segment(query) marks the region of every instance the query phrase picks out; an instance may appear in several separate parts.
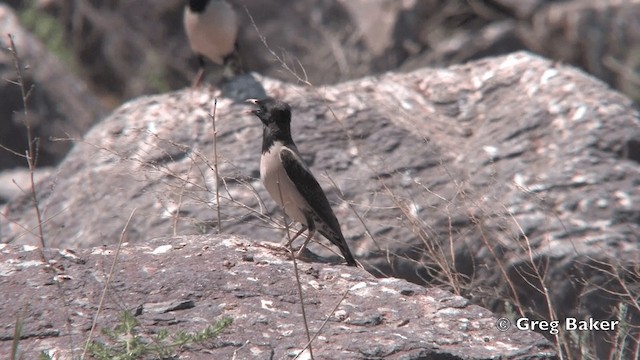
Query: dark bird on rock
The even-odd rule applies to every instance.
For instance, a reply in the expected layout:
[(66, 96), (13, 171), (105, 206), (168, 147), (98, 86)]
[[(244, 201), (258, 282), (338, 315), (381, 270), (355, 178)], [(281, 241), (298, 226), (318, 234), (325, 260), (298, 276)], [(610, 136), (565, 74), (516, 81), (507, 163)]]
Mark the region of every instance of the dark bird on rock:
[(218, 65), (231, 66), (234, 73), (240, 72), (240, 67), (237, 49), (238, 21), (236, 12), (228, 2), (223, 0), (190, 0), (184, 11), (184, 25), (191, 49), (198, 55), (199, 71), (193, 84), (198, 87), (204, 74), (205, 57)]
[(292, 138), (290, 129), (291, 117), (291, 110), (289, 104), (270, 98), (260, 100), (252, 99), (246, 100), (259, 108), (249, 111), (258, 117), (263, 123), (263, 138), (260, 168), (261, 179), (270, 195), (284, 210), (287, 216), (302, 225), (301, 230), (290, 240), (292, 241), (308, 228), (308, 238), (297, 253), (301, 252), (317, 231), (338, 247), (349, 266), (358, 266), (341, 231), (340, 225), (330, 205), (324, 192), (316, 179), (302, 159)]

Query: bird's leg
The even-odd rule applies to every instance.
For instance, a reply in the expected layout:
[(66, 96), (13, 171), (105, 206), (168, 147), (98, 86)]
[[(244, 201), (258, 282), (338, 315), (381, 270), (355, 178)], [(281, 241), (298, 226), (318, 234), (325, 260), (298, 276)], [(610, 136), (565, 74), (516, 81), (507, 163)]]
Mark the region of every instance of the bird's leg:
[(296, 254), (298, 258), (302, 252), (305, 248), (306, 246), (313, 237), (315, 233), (315, 225), (313, 221), (309, 219), (308, 220), (308, 228), (309, 230), (307, 238)]
[(195, 88), (199, 87), (202, 81), (202, 80), (204, 73), (204, 69), (202, 68), (200, 68), (193, 82), (192, 87)]
[(244, 73), (244, 69), (243, 66), (238, 49), (238, 42), (236, 41), (233, 52), (227, 55), (223, 59), (223, 64), (224, 68), (223, 73), (223, 79), (228, 80), (232, 78), (237, 75)]
[(204, 58), (200, 55), (198, 55), (198, 61), (199, 69), (197, 74), (192, 84), (192, 87), (195, 88), (199, 87), (201, 83), (204, 76), (204, 72), (205, 64)]
[(297, 239), (304, 231), (308, 229), (308, 227), (304, 225), (302, 225), (302, 228), (292, 237), (288, 240), (285, 246), (288, 247), (293, 243), (293, 241)]

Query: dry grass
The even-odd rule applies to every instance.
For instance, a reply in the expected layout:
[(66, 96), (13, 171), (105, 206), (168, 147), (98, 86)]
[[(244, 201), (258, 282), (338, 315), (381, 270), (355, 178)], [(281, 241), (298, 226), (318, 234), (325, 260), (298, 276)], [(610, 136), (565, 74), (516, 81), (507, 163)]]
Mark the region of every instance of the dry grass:
[(10, 46), (9, 50), (12, 55), (17, 81), (6, 80), (17, 86), (20, 90), (24, 113), (23, 124), (26, 129), (28, 147), (24, 154), (4, 146), (0, 144), (1, 148), (17, 156), (22, 157), (26, 160), (29, 171), (30, 186), (27, 192), (30, 194), (37, 220), (37, 224), (38, 238), (40, 242), (42, 259), (46, 262), (47, 260), (44, 253), (45, 245), (45, 240), (43, 230), (43, 224), (40, 206), (36, 191), (34, 176), (38, 160), (38, 138), (34, 138), (31, 126), (28, 103), (33, 87), (30, 87), (27, 91), (27, 85), (25, 82), (23, 72), (23, 66), (12, 36), (8, 34)]

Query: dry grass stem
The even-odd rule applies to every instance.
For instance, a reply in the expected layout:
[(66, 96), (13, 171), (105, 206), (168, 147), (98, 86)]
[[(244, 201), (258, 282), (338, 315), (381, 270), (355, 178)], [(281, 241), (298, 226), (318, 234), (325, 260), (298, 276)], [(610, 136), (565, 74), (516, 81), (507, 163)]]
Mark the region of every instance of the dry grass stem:
[(104, 302), (111, 280), (113, 276), (118, 259), (119, 253), (121, 249), (123, 243), (126, 236), (126, 232), (133, 217), (137, 209), (135, 207), (131, 213), (126, 223), (123, 228), (119, 239), (111, 266), (98, 304), (98, 308), (94, 317), (90, 331), (87, 339), (85, 345), (81, 358), (84, 359), (92, 340), (95, 329), (97, 325), (98, 319), (104, 304)]
[(43, 230), (43, 222), (35, 186), (34, 174), (36, 169), (38, 158), (38, 154), (39, 150), (37, 145), (39, 138), (33, 138), (31, 125), (29, 119), (29, 113), (27, 104), (33, 89), (32, 86), (27, 92), (22, 69), (22, 64), (16, 47), (12, 35), (8, 34), (10, 49), (13, 59), (15, 71), (17, 78), (17, 82), (12, 82), (20, 88), (24, 111), (24, 125), (27, 131), (28, 148), (25, 153), (25, 157), (27, 161), (29, 170), (30, 191), (32, 202), (36, 215), (38, 234), (41, 250), (41, 256), (44, 262), (48, 262), (44, 253), (45, 245), (45, 240)]
[[(313, 360), (314, 359), (313, 352), (311, 344), (311, 335), (309, 330), (305, 307), (304, 302), (304, 298), (303, 291), (302, 287), (294, 249), (293, 248), (291, 235), (289, 229), (289, 225), (287, 220), (287, 216), (284, 210), (284, 205), (282, 208), (284, 218), (285, 230), (286, 234), (288, 238), (288, 249), (290, 253), (292, 260), (294, 268), (294, 275), (295, 275), (299, 298), (301, 306), (301, 313), (303, 318), (303, 322), (308, 342), (308, 346), (310, 357)], [(281, 204), (285, 204), (284, 203), (283, 195), (280, 186), (281, 183), (278, 175), (277, 182), (279, 195)], [(304, 352), (305, 348), (300, 353)]]
[(213, 131), (214, 162), (214, 168), (216, 180), (216, 186), (215, 190), (216, 194), (216, 204), (217, 216), (218, 230), (218, 234), (222, 233), (221, 217), (220, 208), (220, 200), (219, 189), (220, 181), (218, 164), (217, 141), (216, 119), (217, 101), (216, 97), (210, 115), (212, 121)]

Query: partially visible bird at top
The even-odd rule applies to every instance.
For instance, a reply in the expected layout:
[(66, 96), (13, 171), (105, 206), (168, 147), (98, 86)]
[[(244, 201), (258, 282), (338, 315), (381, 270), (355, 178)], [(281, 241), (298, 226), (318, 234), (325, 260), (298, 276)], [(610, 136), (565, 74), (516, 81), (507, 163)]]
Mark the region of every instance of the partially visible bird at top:
[(204, 75), (205, 57), (214, 63), (225, 66), (225, 70), (229, 69), (233, 73), (239, 73), (241, 68), (237, 51), (238, 17), (232, 6), (226, 0), (189, 0), (184, 10), (184, 26), (191, 49), (197, 54), (199, 69), (192, 86), (199, 86)]
[(262, 154), (260, 164), (260, 173), (262, 182), (270, 195), (283, 209), (286, 215), (295, 221), (301, 223), (302, 227), (290, 240), (289, 244), (308, 228), (308, 238), (297, 253), (301, 252), (317, 231), (333, 244), (338, 247), (349, 266), (358, 266), (341, 231), (340, 225), (332, 209), (324, 192), (312, 173), (302, 159), (292, 138), (290, 129), (291, 117), (291, 109), (287, 103), (270, 98), (261, 100), (247, 99), (259, 108), (249, 111), (260, 119), (263, 125), (263, 131)]

